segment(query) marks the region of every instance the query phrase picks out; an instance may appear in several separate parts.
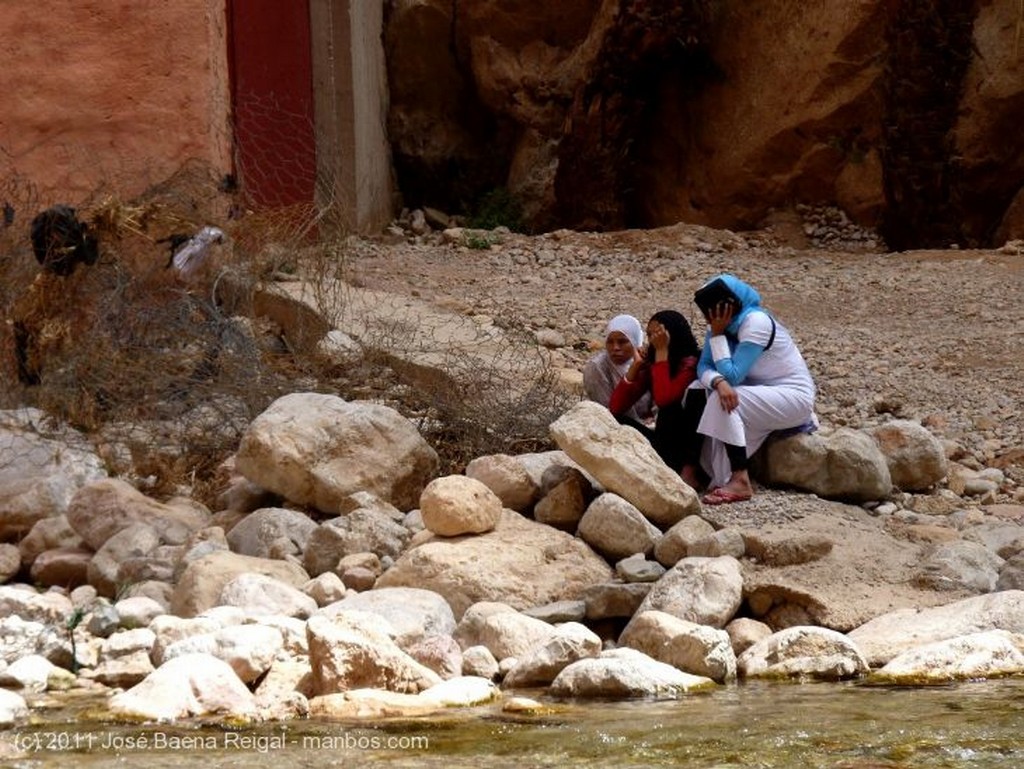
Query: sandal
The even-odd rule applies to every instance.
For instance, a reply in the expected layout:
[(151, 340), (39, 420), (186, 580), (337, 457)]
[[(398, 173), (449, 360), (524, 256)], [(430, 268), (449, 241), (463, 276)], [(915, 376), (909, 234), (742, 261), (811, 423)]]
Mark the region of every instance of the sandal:
[(752, 499), (752, 494), (748, 493), (744, 494), (730, 491), (722, 487), (717, 487), (702, 497), (702, 502), (707, 505), (718, 505), (746, 501)]

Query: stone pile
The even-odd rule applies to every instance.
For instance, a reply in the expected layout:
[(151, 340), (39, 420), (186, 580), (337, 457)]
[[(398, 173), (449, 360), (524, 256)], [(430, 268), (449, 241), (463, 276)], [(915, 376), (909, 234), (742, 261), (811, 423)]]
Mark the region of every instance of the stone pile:
[(516, 690), (541, 687), (555, 697), (672, 696), (758, 677), (836, 680), (863, 677), (908, 684), (1024, 673), (1024, 508), (978, 503), (992, 479), (949, 464), (940, 443), (918, 423), (893, 420), (881, 428), (785, 438), (766, 451), (764, 478), (793, 490), (764, 492), (727, 510), (703, 510), (697, 493), (664, 467), (648, 444), (594, 403), (580, 402), (550, 426), (559, 449), (537, 454), (479, 456), (462, 475), (436, 476), (436, 457), (410, 422), (386, 406), (298, 392), (273, 403), (243, 436), (217, 511), (184, 497), (158, 501), (104, 472), (102, 462), (74, 432), (41, 438), (34, 412), (4, 413), (3, 444), (17, 448), (3, 468), (15, 482), (0, 504), (3, 579), (32, 579), (0, 587), (0, 725), (26, 719), (42, 693), (81, 688), (106, 693), (110, 717), (161, 720), (218, 715), (238, 720), (375, 717), (486, 703), (518, 711), (542, 707)]

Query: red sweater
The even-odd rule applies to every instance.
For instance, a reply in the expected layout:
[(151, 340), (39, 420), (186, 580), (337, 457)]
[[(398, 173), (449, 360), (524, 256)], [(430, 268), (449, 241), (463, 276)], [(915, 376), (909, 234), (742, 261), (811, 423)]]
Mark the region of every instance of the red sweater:
[(656, 362), (642, 368), (634, 381), (629, 382), (624, 378), (618, 383), (610, 398), (609, 409), (616, 417), (628, 410), (644, 393), (650, 391), (656, 406), (663, 407), (681, 401), (685, 391), (696, 378), (698, 357), (691, 356), (683, 359), (674, 377), (670, 377), (668, 361)]

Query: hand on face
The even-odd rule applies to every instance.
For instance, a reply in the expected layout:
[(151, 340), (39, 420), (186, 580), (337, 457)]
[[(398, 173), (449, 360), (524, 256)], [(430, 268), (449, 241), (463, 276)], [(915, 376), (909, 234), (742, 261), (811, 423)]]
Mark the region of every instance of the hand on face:
[(655, 350), (655, 360), (667, 360), (670, 337), (668, 330), (660, 323), (652, 321), (648, 326), (647, 332), (650, 346)]
[(707, 318), (712, 335), (722, 335), (732, 320), (734, 312), (733, 311), (733, 303), (724, 301), (719, 303), (708, 311)]

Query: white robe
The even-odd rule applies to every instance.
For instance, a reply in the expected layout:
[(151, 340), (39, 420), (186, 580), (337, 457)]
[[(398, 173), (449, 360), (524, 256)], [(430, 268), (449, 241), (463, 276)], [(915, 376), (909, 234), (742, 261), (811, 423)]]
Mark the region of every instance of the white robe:
[[(787, 330), (776, 321), (774, 340), (770, 348), (761, 354), (750, 369), (743, 383), (734, 387), (740, 403), (732, 412), (725, 412), (717, 392), (709, 391), (707, 403), (697, 430), (708, 438), (704, 442), (701, 459), (702, 468), (711, 476), (711, 487), (722, 486), (729, 480), (731, 470), (724, 444), (745, 445), (747, 456), (753, 456), (771, 432), (799, 427), (816, 421), (814, 410), (816, 388), (805, 361)], [(755, 312), (743, 320), (738, 335), (740, 339), (766, 344), (771, 334), (771, 321), (765, 313)], [(698, 380), (693, 387), (704, 387)]]
[[(583, 371), (583, 379), (584, 391), (587, 398), (608, 407), (612, 393), (629, 369), (632, 362), (617, 365), (611, 361), (606, 352), (602, 350), (586, 362)], [(649, 393), (645, 393), (623, 416), (642, 423), (654, 418), (653, 402)]]

